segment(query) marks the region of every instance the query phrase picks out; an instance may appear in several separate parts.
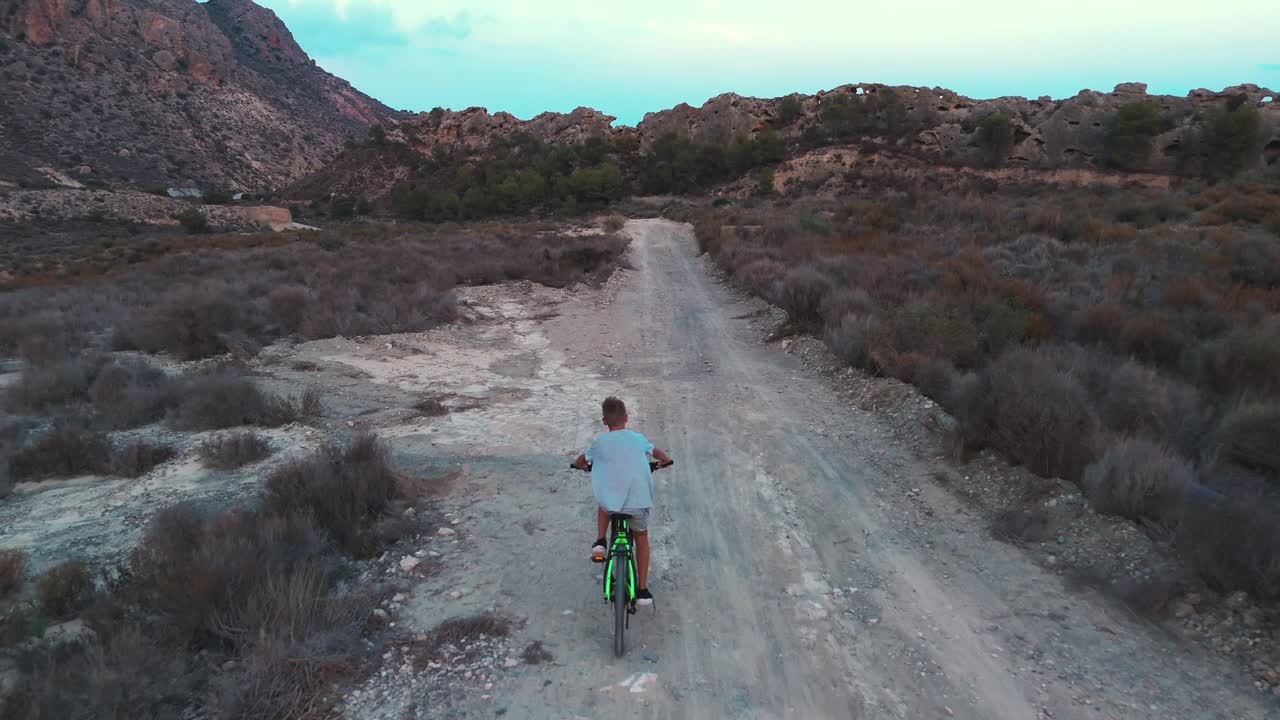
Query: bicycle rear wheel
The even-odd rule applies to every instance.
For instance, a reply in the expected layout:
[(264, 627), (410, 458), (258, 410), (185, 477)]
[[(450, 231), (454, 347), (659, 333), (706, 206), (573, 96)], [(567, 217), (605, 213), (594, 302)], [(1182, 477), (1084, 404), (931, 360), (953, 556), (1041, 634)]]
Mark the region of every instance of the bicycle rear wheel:
[(612, 563), (613, 579), (613, 600), (615, 612), (615, 626), (614, 649), (616, 657), (620, 657), (624, 654), (625, 646), (624, 636), (625, 630), (627, 609), (630, 597), (630, 593), (628, 573), (628, 558), (626, 554), (619, 553), (615, 555)]

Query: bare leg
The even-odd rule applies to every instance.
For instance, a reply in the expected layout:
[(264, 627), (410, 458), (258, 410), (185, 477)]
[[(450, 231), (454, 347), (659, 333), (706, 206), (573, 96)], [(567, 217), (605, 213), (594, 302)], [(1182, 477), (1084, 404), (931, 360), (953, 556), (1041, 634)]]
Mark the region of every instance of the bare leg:
[(639, 589), (646, 589), (649, 564), (650, 549), (648, 531), (635, 531), (636, 556), (638, 568), (638, 577)]
[(597, 510), (597, 515), (598, 537), (608, 539), (606, 534), (607, 534), (609, 526), (609, 514), (604, 511), (603, 509), (598, 507)]

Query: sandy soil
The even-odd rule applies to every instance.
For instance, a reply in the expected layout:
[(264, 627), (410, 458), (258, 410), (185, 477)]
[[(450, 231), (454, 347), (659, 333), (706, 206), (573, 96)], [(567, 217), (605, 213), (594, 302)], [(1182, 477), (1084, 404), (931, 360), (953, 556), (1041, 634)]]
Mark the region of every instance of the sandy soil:
[[(386, 670), (346, 706), (347, 717), (690, 718), (1275, 718), (1276, 700), (1253, 689), (1238, 668), (1086, 594), (1074, 593), (1018, 548), (992, 540), (983, 522), (934, 480), (934, 470), (898, 438), (877, 414), (852, 406), (832, 392), (828, 381), (778, 349), (763, 346), (747, 317), (762, 308), (709, 280), (686, 225), (650, 220), (629, 222), (634, 270), (620, 272), (605, 290), (566, 292), (530, 286), (470, 289), (461, 299), (475, 312), (473, 325), (357, 348), (324, 342), (298, 348), (309, 359), (358, 368), (359, 379), (333, 393), (334, 402), (386, 406), (360, 419), (389, 438), (401, 460), (464, 469), (442, 504), (457, 533), (426, 543), (443, 560), (441, 572), (420, 582), (395, 613), (404, 629), (424, 633), (442, 620), (490, 609), (517, 622), (513, 647), (540, 640), (555, 659), (548, 664), (504, 666), (494, 687)], [(636, 427), (677, 458), (677, 467), (659, 474), (651, 586), (658, 604), (634, 618), (626, 657), (612, 657), (609, 610), (597, 598), (597, 567), (587, 561), (592, 503), (585, 477), (563, 468), (595, 430), (599, 399), (610, 392), (626, 398)], [(461, 411), (429, 421), (403, 409), (412, 397), (439, 396)]]

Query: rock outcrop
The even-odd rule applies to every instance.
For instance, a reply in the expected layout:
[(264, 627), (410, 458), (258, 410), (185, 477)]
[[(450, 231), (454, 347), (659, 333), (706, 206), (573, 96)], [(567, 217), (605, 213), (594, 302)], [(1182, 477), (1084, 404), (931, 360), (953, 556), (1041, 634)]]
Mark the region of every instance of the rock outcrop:
[(738, 136), (755, 134), (768, 127), (776, 127), (783, 135), (798, 138), (821, 124), (819, 110), (824, 99), (834, 95), (870, 96), (893, 92), (905, 107), (906, 124), (913, 130), (903, 142), (904, 149), (945, 162), (979, 163), (982, 151), (975, 143), (976, 126), (992, 112), (1004, 112), (1013, 119), (1014, 144), (1008, 163), (1038, 168), (1098, 168), (1104, 164), (1107, 123), (1121, 105), (1138, 100), (1153, 102), (1167, 114), (1174, 127), (1154, 140), (1150, 171), (1171, 173), (1176, 166), (1178, 143), (1187, 124), (1200, 113), (1233, 100), (1251, 103), (1259, 108), (1262, 120), (1259, 167), (1280, 175), (1280, 104), (1277, 92), (1253, 85), (1238, 85), (1218, 91), (1196, 90), (1183, 97), (1147, 94), (1145, 83), (1122, 83), (1109, 92), (1085, 90), (1068, 99), (1005, 97), (978, 101), (945, 89), (863, 83), (846, 85), (811, 96), (797, 95), (800, 112), (789, 124), (781, 125), (778, 114), (782, 98), (764, 99), (725, 94), (712, 98), (697, 109), (684, 104), (671, 109), (647, 114), (637, 127), (643, 148), (668, 132), (700, 142), (723, 143)]
[(83, 183), (181, 185), (258, 190), (278, 187), (320, 168), (337, 154), (346, 138), (364, 136), (370, 124), (394, 119), (396, 113), (315, 65), (272, 11), (245, 0), (0, 0), (0, 80), (5, 96), (0, 111), (0, 181), (40, 183), (38, 167), (50, 167)]
[(437, 147), (483, 150), (496, 138), (509, 139), (519, 133), (526, 134), (546, 144), (580, 144), (592, 137), (612, 138), (634, 134), (635, 130), (625, 127), (613, 128), (612, 123), (617, 119), (590, 108), (580, 107), (569, 113), (544, 112), (524, 122), (506, 112), (489, 113), (485, 108), (473, 107), (459, 111), (439, 109), (411, 116), (401, 121), (400, 128), (409, 144), (415, 150), (428, 152)]

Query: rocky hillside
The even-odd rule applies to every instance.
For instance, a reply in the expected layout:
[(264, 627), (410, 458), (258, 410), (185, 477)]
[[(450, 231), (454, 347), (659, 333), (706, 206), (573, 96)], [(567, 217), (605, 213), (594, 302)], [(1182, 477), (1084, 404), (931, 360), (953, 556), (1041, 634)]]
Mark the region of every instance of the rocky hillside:
[[(1218, 143), (1206, 131), (1219, 115), (1242, 108), (1256, 120), (1256, 132), (1244, 142), (1229, 171), (1280, 175), (1280, 107), (1274, 91), (1248, 84), (1217, 91), (1197, 90), (1184, 97), (1148, 95), (1144, 84), (1126, 82), (1110, 92), (1083, 91), (1069, 99), (1007, 97), (978, 101), (941, 88), (851, 84), (820, 93), (765, 99), (723, 93), (697, 108), (685, 104), (646, 115), (637, 127), (613, 127), (614, 118), (584, 107), (567, 114), (545, 113), (527, 121), (477, 108), (455, 111), (440, 109), (403, 118), (387, 142), (367, 143), (341, 155), (333, 164), (293, 186), (290, 192), (296, 198), (314, 201), (329, 197), (386, 198), (398, 183), (420, 184), (439, 174), (443, 159), (492, 156), (495, 142), (506, 152), (531, 138), (546, 146), (583, 146), (595, 140), (630, 179), (633, 191), (653, 191), (645, 176), (665, 163), (676, 176), (700, 175), (692, 186), (704, 188), (741, 175), (743, 169), (771, 164), (780, 158), (735, 162), (734, 151), (754, 152), (744, 140), (784, 145), (789, 163), (779, 170), (795, 175), (795, 162), (809, 163), (826, 148), (839, 151), (840, 163), (863, 163), (884, 154), (911, 160), (911, 167), (996, 165), (1019, 172), (1078, 173), (1087, 178), (1118, 170), (1149, 176), (1205, 172), (1205, 155)], [(1137, 112), (1138, 136), (1124, 162), (1118, 164), (1111, 129), (1122, 108), (1132, 111), (1139, 104), (1147, 113)], [(994, 151), (980, 126), (997, 113), (1005, 118), (1004, 139)], [(659, 141), (673, 136), (685, 144), (676, 147)], [(1202, 146), (1191, 152), (1183, 145), (1194, 139)], [(460, 195), (468, 188), (454, 182), (454, 191)]]
[(273, 12), (243, 0), (0, 0), (0, 82), (4, 95), (0, 108), (0, 182), (41, 185), (59, 173), (86, 184), (186, 185), (252, 190), (276, 188), (319, 169), (335, 157), (347, 137), (365, 135), (370, 124), (394, 118), (395, 112), (316, 66)]
[(793, 95), (789, 114), (783, 108), (785, 98), (763, 99), (726, 94), (710, 99), (700, 109), (683, 104), (671, 109), (647, 114), (636, 128), (645, 147), (668, 132), (704, 143), (724, 143), (737, 136), (753, 134), (771, 126), (796, 139), (816, 138), (827, 124), (821, 108), (840, 95), (872, 102), (890, 93), (900, 105), (897, 145), (935, 159), (964, 164), (979, 164), (984, 153), (977, 141), (978, 126), (988, 116), (999, 111), (1012, 119), (1013, 140), (1007, 163), (1046, 169), (1078, 168), (1089, 169), (1105, 167), (1107, 127), (1121, 106), (1142, 101), (1151, 103), (1163, 113), (1168, 124), (1154, 137), (1153, 152), (1143, 169), (1153, 172), (1173, 172), (1177, 167), (1179, 146), (1185, 129), (1210, 111), (1238, 101), (1258, 107), (1261, 125), (1254, 167), (1280, 173), (1280, 105), (1277, 92), (1253, 85), (1234, 86), (1220, 91), (1196, 90), (1183, 97), (1147, 94), (1145, 83), (1123, 83), (1110, 92), (1085, 90), (1068, 99), (1006, 97), (978, 101), (941, 88), (850, 84), (811, 96)]

